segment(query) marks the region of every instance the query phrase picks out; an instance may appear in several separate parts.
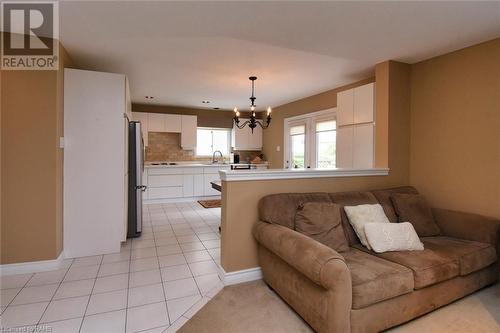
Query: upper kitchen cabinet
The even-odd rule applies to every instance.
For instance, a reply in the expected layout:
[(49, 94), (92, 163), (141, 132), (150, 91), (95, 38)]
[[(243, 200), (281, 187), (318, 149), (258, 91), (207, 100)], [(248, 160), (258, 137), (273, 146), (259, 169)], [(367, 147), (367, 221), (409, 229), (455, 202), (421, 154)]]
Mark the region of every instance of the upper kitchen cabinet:
[(197, 116), (187, 115), (182, 115), (181, 122), (181, 145), (182, 149), (188, 150), (192, 150), (196, 148), (197, 130)]
[[(263, 133), (261, 127), (257, 125), (252, 134), (251, 130), (247, 125), (243, 129), (239, 129), (235, 124), (233, 124), (232, 137), (232, 147), (236, 150), (262, 150), (262, 137)], [(248, 120), (250, 119), (240, 119), (240, 124)]]
[(143, 137), (144, 145), (148, 147), (148, 134), (149, 130), (148, 125), (149, 121), (148, 117), (148, 113), (140, 112), (132, 112), (132, 119), (133, 121), (137, 121), (141, 123), (141, 128)]
[(174, 133), (181, 133), (182, 129), (182, 117), (181, 115), (173, 114), (164, 114), (164, 120), (165, 132)]
[(177, 133), (181, 133), (182, 127), (182, 115), (172, 114), (148, 113), (148, 128), (149, 132), (162, 132)]
[(375, 94), (375, 83), (371, 83), (365, 85), (343, 91), (337, 94), (337, 122), (338, 126), (351, 125), (356, 124), (374, 122), (375, 100), (374, 98)]

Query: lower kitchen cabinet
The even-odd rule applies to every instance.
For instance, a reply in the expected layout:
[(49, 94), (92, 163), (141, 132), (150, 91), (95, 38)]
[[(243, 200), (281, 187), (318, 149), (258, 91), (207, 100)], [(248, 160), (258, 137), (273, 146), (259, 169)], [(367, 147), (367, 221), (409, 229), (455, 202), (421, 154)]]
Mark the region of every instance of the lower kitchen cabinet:
[(165, 166), (163, 167), (155, 167), (145, 168), (144, 176), (147, 180), (145, 182), (148, 186), (143, 198), (145, 200), (192, 198), (207, 196), (220, 196), (220, 192), (214, 190), (211, 186), (211, 182), (220, 180), (219, 170), (230, 170), (229, 166), (199, 166), (195, 167), (191, 166), (181, 167), (171, 167)]

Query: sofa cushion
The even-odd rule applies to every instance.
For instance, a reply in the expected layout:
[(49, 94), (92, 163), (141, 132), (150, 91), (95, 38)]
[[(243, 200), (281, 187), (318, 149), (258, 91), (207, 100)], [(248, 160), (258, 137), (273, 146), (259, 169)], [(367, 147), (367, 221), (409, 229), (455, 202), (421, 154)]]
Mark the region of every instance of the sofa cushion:
[(398, 187), (371, 191), (382, 206), (387, 217), (388, 217), (389, 221), (394, 223), (399, 222), (391, 200), (391, 195), (396, 193), (409, 194), (418, 194), (418, 191), (414, 187), (408, 186), (401, 186), (403, 187)]
[(342, 254), (349, 269), (351, 274), (352, 286), (352, 308), (357, 309), (413, 291), (414, 285), (413, 275), (411, 270), (405, 267), (377, 257), (351, 247), (350, 250), (343, 253)]
[(459, 266), (458, 259), (442, 254), (436, 252), (430, 249), (426, 248), (422, 251), (401, 251), (380, 253), (378, 254), (363, 247), (362, 245), (358, 244), (356, 248), (370, 253), (378, 257), (406, 267), (413, 271), (414, 281), (414, 288), (419, 289), (447, 280), (455, 277), (459, 275)]
[(430, 249), (436, 253), (453, 258), (458, 260), (460, 267), (460, 275), (464, 276), (470, 273), (477, 271), (494, 263), (497, 259), (497, 254), (494, 247), (490, 244), (458, 239), (447, 237), (436, 237), (426, 237), (421, 239), (426, 248)]
[(349, 222), (348, 218), (343, 208), (343, 206), (352, 206), (364, 204), (377, 204), (378, 202), (374, 195), (369, 192), (364, 192), (354, 191), (352, 192), (345, 192), (331, 193), (329, 194), (331, 201), (338, 204), (342, 207), (341, 214), (342, 222), (345, 234), (350, 246), (357, 244), (360, 242), (353, 229)]
[(261, 221), (271, 223), (278, 224), (294, 230), (295, 215), (298, 207), (305, 202), (332, 202), (327, 193), (282, 193), (280, 194), (274, 194), (263, 197), (259, 202), (258, 208), (259, 212), (259, 217)]
[(415, 231), (413, 226), (408, 222), (401, 223), (367, 223), (364, 227), (365, 236), (372, 250), (378, 253), (381, 253), (391, 251), (415, 251), (424, 249), (423, 245)]
[(417, 233), (420, 237), (433, 236), (439, 235), (440, 230), (434, 219), (431, 210), (423, 196), (416, 194), (405, 194), (397, 193), (390, 196), (393, 203), (399, 222), (410, 222), (414, 227)]
[(371, 249), (366, 237), (364, 228), (366, 224), (377, 223), (390, 223), (386, 216), (381, 205), (379, 204), (362, 204), (364, 205), (350, 206), (344, 206), (344, 210), (348, 218), (349, 222), (356, 234), (362, 245), (370, 249)]
[(339, 205), (329, 202), (306, 202), (298, 207), (295, 219), (295, 230), (339, 252), (347, 251), (349, 248), (342, 226)]

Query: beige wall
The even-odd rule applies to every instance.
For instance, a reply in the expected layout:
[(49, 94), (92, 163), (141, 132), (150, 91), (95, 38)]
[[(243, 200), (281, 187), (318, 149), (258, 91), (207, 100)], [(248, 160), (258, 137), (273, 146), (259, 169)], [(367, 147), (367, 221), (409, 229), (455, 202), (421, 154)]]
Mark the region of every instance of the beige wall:
[[(344, 90), (372, 82), (376, 79), (372, 77), (361, 81), (334, 89), (312, 96), (299, 100), (274, 108), (272, 114), (272, 121), (270, 127), (263, 131), (263, 152), (269, 163), (269, 168), (283, 168), (283, 141), (284, 135), (283, 131), (284, 119), (290, 117), (336, 107), (336, 98), (338, 92)], [(276, 146), (280, 146), (280, 152), (276, 151)]]
[[(408, 93), (401, 92), (409, 88), (409, 65), (392, 62), (388, 62), (377, 65), (376, 70), (377, 75), (376, 79), (377, 85), (385, 86), (387, 89), (377, 89), (376, 98), (387, 101), (378, 105), (377, 113), (386, 114), (388, 137), (387, 155), (390, 171), (388, 176), (333, 178), (256, 181), (223, 182), (222, 198), (223, 202), (222, 215), (222, 250), (221, 263), (226, 272), (241, 270), (258, 266), (256, 251), (256, 243), (251, 233), (251, 228), (258, 219), (257, 205), (260, 199), (267, 194), (289, 192), (313, 192), (317, 191), (332, 192), (356, 190), (365, 190), (404, 185), (408, 185), (409, 135), (409, 102)], [(316, 105), (315, 111), (325, 107), (326, 100), (330, 100), (331, 96), (319, 94), (302, 101), (302, 105)], [(295, 107), (296, 112), (300, 111), (301, 107)], [(270, 141), (279, 141), (278, 136)]]
[(56, 71), (2, 71), (1, 76), (1, 203), (1, 249), (0, 262), (4, 264), (57, 258), (62, 250), (62, 215), (63, 153), (58, 147), (59, 136), (63, 134), (63, 66), (69, 63), (69, 58), (61, 44), (60, 49), (60, 69)]
[(410, 181), (434, 206), (478, 213), (500, 218), (500, 38), (492, 41), (474, 46), (412, 65), (411, 70), (411, 155)]

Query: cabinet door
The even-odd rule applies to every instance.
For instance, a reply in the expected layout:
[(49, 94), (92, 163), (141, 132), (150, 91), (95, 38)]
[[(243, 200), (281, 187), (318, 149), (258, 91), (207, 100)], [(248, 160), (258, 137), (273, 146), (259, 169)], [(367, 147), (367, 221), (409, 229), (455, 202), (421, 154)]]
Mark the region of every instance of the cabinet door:
[(375, 84), (371, 83), (358, 87), (354, 88), (354, 103), (353, 120), (354, 124), (365, 123), (374, 121), (374, 94)]
[[(233, 139), (232, 146), (237, 150), (242, 150), (247, 149), (248, 145), (249, 133), (249, 129), (246, 125), (243, 129), (239, 129), (234, 123), (233, 126), (233, 133), (232, 137)], [(249, 119), (241, 119), (240, 117), (240, 124), (241, 124)]]
[(252, 133), (250, 128), (248, 128), (248, 141), (247, 139), (248, 144), (246, 148), (250, 150), (261, 150), (262, 148), (262, 139), (263, 131), (261, 127), (257, 126)]
[(197, 131), (197, 116), (186, 115), (182, 115), (182, 120), (181, 124), (182, 128), (181, 135), (181, 147), (186, 150), (190, 150), (195, 149), (196, 145)]
[(165, 132), (165, 127), (164, 114), (154, 113), (148, 113), (148, 128), (149, 132)]
[(353, 119), (354, 97), (354, 93), (353, 89), (349, 89), (338, 93), (337, 96), (337, 125), (340, 126), (349, 125), (353, 123)]
[(181, 133), (182, 129), (182, 117), (181, 115), (173, 114), (165, 114), (164, 116), (165, 126), (165, 132), (176, 133)]
[(137, 121), (141, 123), (141, 128), (143, 137), (144, 145), (148, 147), (148, 115), (147, 113), (139, 112), (132, 112), (132, 119), (133, 121)]
[(204, 194), (204, 175), (202, 174), (197, 174), (193, 176), (194, 186), (194, 196), (203, 196)]
[(341, 168), (352, 168), (353, 164), (353, 126), (345, 126), (337, 128), (336, 149), (336, 167)]
[(217, 174), (204, 174), (204, 195), (207, 196), (215, 195), (219, 195), (222, 194), (218, 191), (212, 188), (211, 182), (220, 180), (218, 172)]
[(194, 194), (194, 176), (192, 175), (183, 175), (183, 196), (186, 197), (192, 197)]
[(373, 168), (374, 150), (374, 142), (373, 138), (374, 132), (374, 128), (373, 124), (362, 124), (360, 125), (355, 125), (353, 129), (353, 146), (352, 150), (353, 154), (353, 168)]

